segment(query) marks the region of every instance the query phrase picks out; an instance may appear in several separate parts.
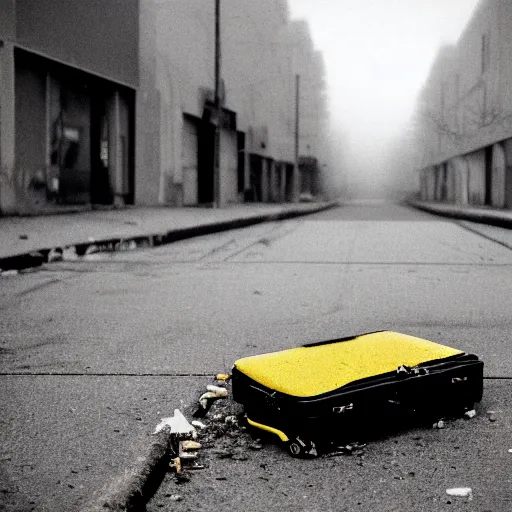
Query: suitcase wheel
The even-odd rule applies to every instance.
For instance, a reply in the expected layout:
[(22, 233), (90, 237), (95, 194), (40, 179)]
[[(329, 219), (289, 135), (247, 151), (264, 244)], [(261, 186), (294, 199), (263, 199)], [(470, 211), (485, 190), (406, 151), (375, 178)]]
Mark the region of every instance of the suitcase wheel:
[(286, 447), (289, 454), (293, 457), (301, 458), (306, 457), (314, 457), (318, 456), (316, 448), (315, 443), (311, 441), (302, 440), (301, 438), (297, 437), (296, 438), (290, 439), (286, 442)]

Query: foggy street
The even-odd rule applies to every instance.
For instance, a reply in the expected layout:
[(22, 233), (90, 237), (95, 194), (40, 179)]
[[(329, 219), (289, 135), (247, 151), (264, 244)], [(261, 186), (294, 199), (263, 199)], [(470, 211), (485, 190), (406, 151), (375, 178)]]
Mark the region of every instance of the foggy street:
[(512, 0), (371, 0), (367, 2), (315, 0), (0, 0), (0, 512), (201, 512), (375, 512), (510, 512), (512, 508), (512, 65)]
[[(191, 404), (216, 372), (228, 372), (239, 357), (293, 347), (306, 343), (383, 329), (409, 333), (480, 355), (485, 363), (484, 399), (474, 420), (451, 420), (443, 430), (419, 430), (369, 444), (365, 458), (351, 457), (297, 461), (276, 446), (267, 445), (244, 461), (211, 460), (211, 465), (176, 490), (170, 474), (148, 510), (217, 510), (230, 503), (230, 509), (249, 510), (356, 510), (414, 510), (440, 510), (447, 506), (447, 487), (472, 486), (473, 502), (450, 505), (450, 510), (508, 511), (512, 498), (510, 445), (512, 373), (510, 347), (512, 284), (512, 236), (508, 230), (446, 220), (399, 205), (369, 202), (348, 204), (309, 216), (191, 239), (158, 248), (121, 253), (97, 253), (77, 262), (51, 263), (34, 272), (3, 278), (0, 298), (2, 417), (2, 486), (7, 510), (78, 510), (88, 498), (83, 489), (100, 488), (129, 464), (161, 418)], [(168, 495), (182, 494), (183, 502), (170, 502)], [(488, 410), (496, 410), (496, 417), (489, 421)]]

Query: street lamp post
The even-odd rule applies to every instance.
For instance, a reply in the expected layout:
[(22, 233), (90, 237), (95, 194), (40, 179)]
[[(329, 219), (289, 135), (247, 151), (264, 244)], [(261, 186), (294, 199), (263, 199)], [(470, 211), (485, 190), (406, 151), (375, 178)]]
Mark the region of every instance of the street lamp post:
[(300, 75), (296, 73), (295, 102), (295, 163), (292, 184), (293, 202), (298, 202), (299, 198), (299, 152), (300, 118)]
[(214, 207), (219, 209), (222, 205), (221, 199), (220, 174), (220, 140), (221, 118), (220, 92), (221, 72), (221, 50), (220, 27), (220, 0), (215, 0), (215, 86), (214, 99), (215, 121), (214, 148), (214, 195)]

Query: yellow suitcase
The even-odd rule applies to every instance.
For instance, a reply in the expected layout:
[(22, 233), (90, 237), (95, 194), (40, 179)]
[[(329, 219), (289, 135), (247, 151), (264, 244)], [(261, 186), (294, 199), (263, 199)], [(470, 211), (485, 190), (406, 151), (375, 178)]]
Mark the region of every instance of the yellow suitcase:
[(289, 452), (296, 456), (315, 451), (318, 440), (337, 439), (348, 436), (374, 423), (378, 417), (416, 413), (436, 415), (473, 409), (475, 402), (481, 401), (483, 386), (483, 362), (476, 356), (427, 340), (391, 331), (379, 331), (340, 339), (325, 341), (287, 350), (243, 358), (235, 362), (233, 369), (233, 398), (243, 405), (250, 425), (274, 434), (287, 444)]

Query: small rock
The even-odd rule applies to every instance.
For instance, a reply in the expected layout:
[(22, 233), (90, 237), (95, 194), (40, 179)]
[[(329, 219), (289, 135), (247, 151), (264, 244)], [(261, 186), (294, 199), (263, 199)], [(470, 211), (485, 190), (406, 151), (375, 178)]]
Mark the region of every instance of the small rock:
[(235, 453), (232, 457), (233, 460), (240, 461), (244, 461), (248, 460), (248, 456), (242, 453)]
[(439, 422), (434, 423), (433, 428), (442, 429), (445, 427), (445, 422), (442, 420), (437, 421)]
[(470, 419), (475, 417), (476, 416), (476, 412), (473, 408), (472, 410), (466, 411), (464, 415), (466, 418)]
[(451, 488), (446, 490), (446, 493), (451, 496), (460, 497), (465, 497), (471, 499), (472, 497), (472, 489), (469, 487), (463, 487), (461, 488)]
[(263, 447), (260, 443), (256, 442), (249, 444), (248, 448), (252, 450), (253, 450), (257, 451), (262, 449)]
[(28, 239), (28, 235), (24, 234), (20, 235), (19, 234), (19, 239), (23, 240), (27, 240)]
[(169, 496), (169, 497), (171, 501), (175, 501), (178, 502), (183, 500), (183, 497), (181, 495), (177, 494), (173, 494)]

